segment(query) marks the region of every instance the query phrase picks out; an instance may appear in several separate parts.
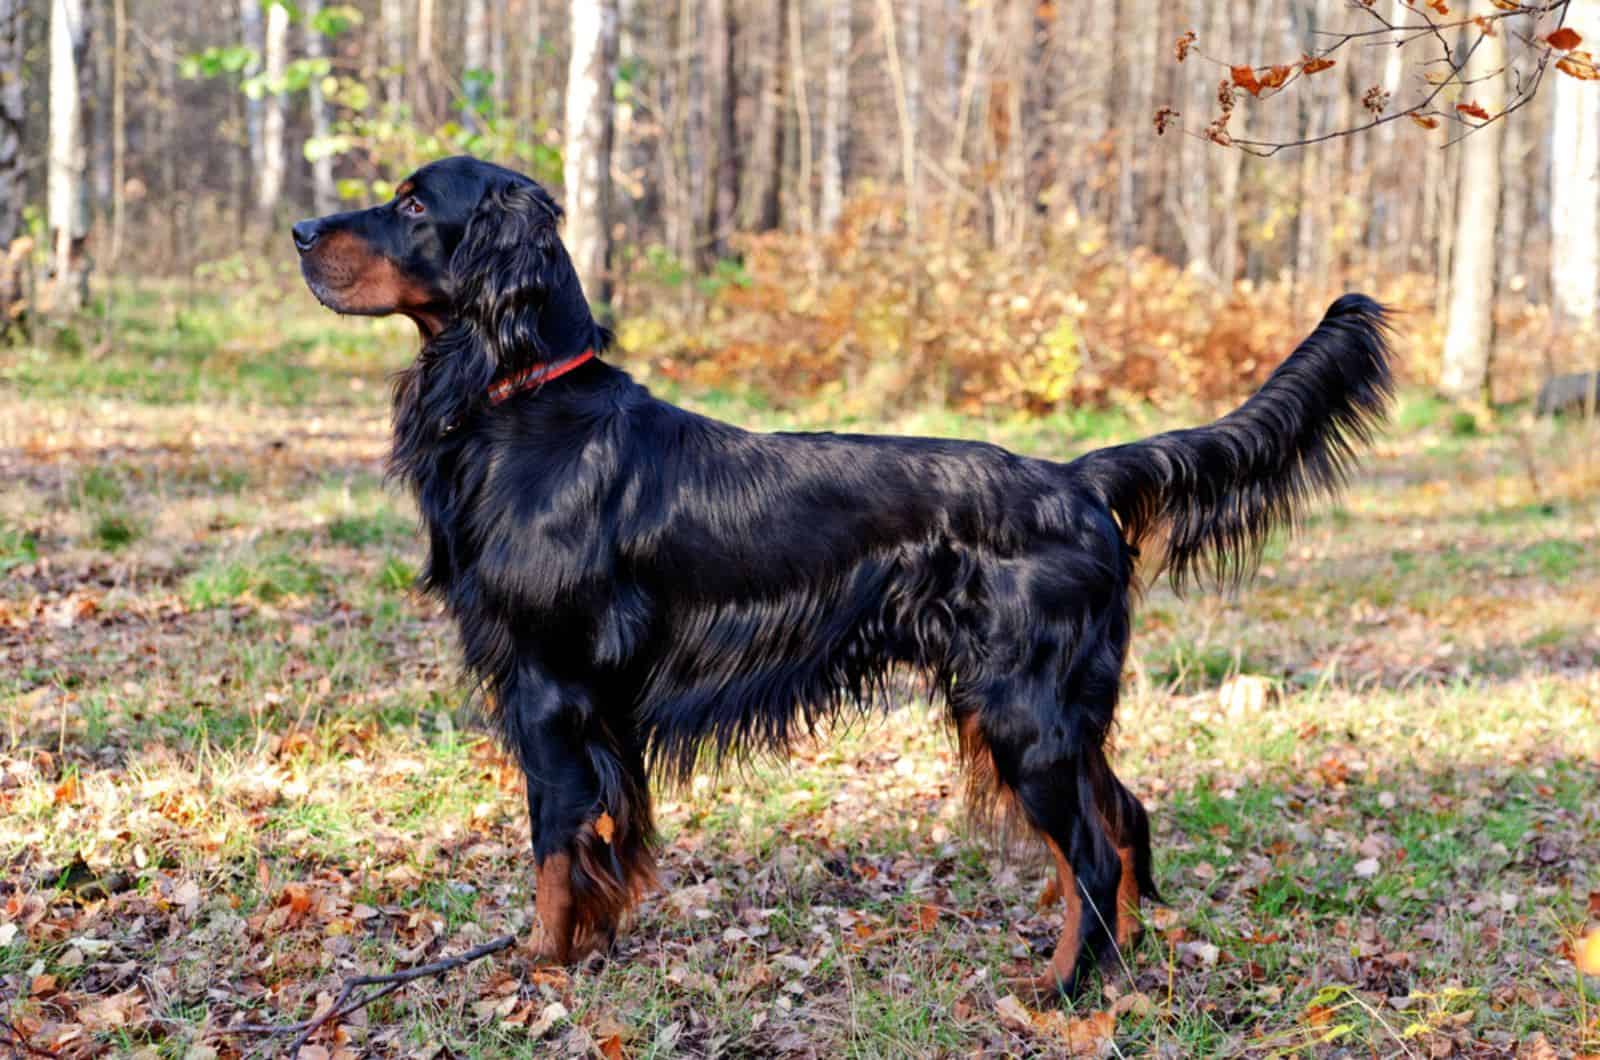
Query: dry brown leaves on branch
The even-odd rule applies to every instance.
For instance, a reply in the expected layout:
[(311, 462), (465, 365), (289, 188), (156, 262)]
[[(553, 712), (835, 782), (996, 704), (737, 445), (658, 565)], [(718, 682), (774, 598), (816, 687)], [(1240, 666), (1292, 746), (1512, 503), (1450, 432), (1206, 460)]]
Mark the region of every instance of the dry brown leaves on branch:
[[(1362, 95), (1366, 121), (1285, 140), (1241, 138), (1228, 132), (1232, 100), (1219, 96), (1225, 107), (1197, 135), (1220, 145), (1263, 156), (1361, 132), (1403, 117), (1430, 131), (1449, 121), (1462, 130), (1447, 145), (1520, 109), (1535, 96), (1549, 65), (1579, 80), (1600, 80), (1600, 71), (1589, 52), (1576, 50), (1583, 37), (1570, 27), (1559, 25), (1571, 0), (1532, 2), (1492, 0), (1494, 10), (1486, 14), (1455, 14), (1444, 0), (1406, 0), (1406, 17), (1388, 18), (1373, 0), (1361, 0), (1357, 7), (1377, 25), (1321, 34), (1327, 43), (1291, 63), (1259, 64), (1203, 55), (1192, 29), (1178, 38), (1174, 50), (1178, 63), (1198, 54), (1226, 68), (1225, 84), (1261, 101), (1280, 94), (1301, 78), (1331, 69), (1337, 62), (1333, 54), (1351, 45), (1400, 49), (1417, 44), (1434, 49), (1414, 62), (1420, 92), (1410, 104), (1391, 111), (1391, 91), (1375, 83)], [(1466, 67), (1483, 40), (1503, 33), (1525, 44), (1524, 67), (1512, 60), (1494, 70), (1470, 75)], [(1494, 111), (1471, 99), (1454, 100), (1484, 78), (1509, 76), (1512, 91), (1506, 103)], [(1157, 133), (1164, 133), (1177, 113), (1165, 107), (1156, 112)], [(1463, 46), (1453, 47), (1451, 42), (1460, 32), (1469, 35)], [(1553, 23), (1557, 28), (1541, 34), (1537, 31)]]

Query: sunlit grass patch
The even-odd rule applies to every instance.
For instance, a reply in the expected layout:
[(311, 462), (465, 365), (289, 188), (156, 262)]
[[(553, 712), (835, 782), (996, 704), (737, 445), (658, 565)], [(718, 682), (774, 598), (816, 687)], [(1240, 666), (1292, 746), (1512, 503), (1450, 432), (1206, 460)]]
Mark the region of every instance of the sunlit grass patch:
[(183, 580), (183, 594), (190, 607), (202, 609), (224, 606), (247, 598), (269, 603), (293, 596), (307, 596), (315, 593), (327, 583), (325, 572), (310, 560), (286, 551), (274, 550), (261, 553), (251, 552), (213, 558)]
[(0, 574), (20, 565), (34, 562), (38, 557), (37, 540), (33, 534), (21, 528), (0, 523)]

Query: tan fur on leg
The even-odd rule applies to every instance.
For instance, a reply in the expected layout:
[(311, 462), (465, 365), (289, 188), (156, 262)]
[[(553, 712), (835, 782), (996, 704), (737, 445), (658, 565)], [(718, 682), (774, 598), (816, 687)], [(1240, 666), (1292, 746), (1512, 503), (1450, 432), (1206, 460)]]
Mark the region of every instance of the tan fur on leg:
[(1123, 868), (1119, 883), (1116, 931), (1117, 946), (1126, 954), (1138, 942), (1143, 930), (1139, 916), (1141, 900), (1134, 867), (1134, 850), (1130, 847), (1118, 847), (1118, 853)]
[(1012, 981), (1012, 986), (1022, 992), (1030, 992), (1038, 997), (1053, 997), (1071, 982), (1073, 973), (1078, 963), (1081, 947), (1080, 929), (1082, 912), (1082, 899), (1078, 891), (1075, 874), (1060, 847), (1047, 837), (1046, 842), (1056, 862), (1057, 874), (1054, 889), (1065, 902), (1062, 931), (1050, 960), (1049, 970), (1035, 977), (1024, 977)]
[(536, 956), (540, 961), (563, 965), (572, 962), (575, 910), (571, 882), (571, 857), (564, 853), (550, 855), (539, 866), (535, 898), (538, 936), (534, 947)]

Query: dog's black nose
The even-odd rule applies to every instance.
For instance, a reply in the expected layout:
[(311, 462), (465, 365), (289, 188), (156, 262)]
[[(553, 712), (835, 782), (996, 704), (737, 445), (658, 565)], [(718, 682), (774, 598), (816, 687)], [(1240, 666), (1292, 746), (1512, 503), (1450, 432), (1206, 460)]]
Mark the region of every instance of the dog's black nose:
[(295, 246), (300, 253), (304, 253), (310, 250), (315, 244), (319, 236), (318, 224), (315, 220), (300, 221), (292, 227), (292, 234)]

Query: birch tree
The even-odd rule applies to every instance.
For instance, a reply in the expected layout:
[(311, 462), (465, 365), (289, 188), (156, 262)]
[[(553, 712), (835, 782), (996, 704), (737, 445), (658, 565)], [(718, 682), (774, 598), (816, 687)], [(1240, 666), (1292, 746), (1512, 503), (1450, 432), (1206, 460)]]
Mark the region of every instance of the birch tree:
[(22, 209), (25, 198), (23, 183), (23, 141), (26, 113), (23, 93), (24, 19), (28, 5), (26, 0), (0, 0), (0, 256), (22, 232)]
[[(1500, 161), (1504, 124), (1496, 121), (1476, 130), (1458, 145), (1461, 152), (1450, 290), (1440, 389), (1456, 399), (1473, 399), (1485, 394), (1493, 333), (1492, 317), (1496, 272), (1495, 252), (1500, 195)], [(1467, 63), (1465, 79), (1472, 85), (1473, 101), (1488, 114), (1498, 113), (1505, 103), (1505, 81), (1501, 73), (1505, 58), (1503, 33), (1483, 37)]]
[(610, 235), (610, 162), (613, 139), (613, 88), (616, 76), (618, 21), (617, 0), (570, 0), (571, 48), (565, 111), (566, 129), (564, 180), (568, 216), (565, 241), (589, 299), (603, 303), (610, 301), (609, 251)]
[[(239, 0), (240, 28), (242, 44), (253, 54), (241, 72), (246, 81), (261, 74), (261, 56), (265, 47), (261, 0)], [(250, 191), (255, 191), (263, 161), (262, 136), (262, 121), (263, 105), (259, 94), (247, 94), (245, 102), (247, 153)]]
[(24, 194), (23, 142), (26, 114), (23, 92), (24, 26), (25, 0), (0, 0), (0, 335), (9, 328), (14, 309), (22, 302), (22, 256), (9, 253), (13, 243), (22, 233)]
[(852, 0), (827, 0), (828, 61), (824, 81), (820, 202), (818, 222), (822, 232), (832, 231), (837, 225), (842, 209), (844, 183), (849, 145), (849, 89)]
[(59, 315), (74, 313), (85, 302), (88, 276), (84, 252), (88, 228), (86, 163), (80, 78), (88, 44), (83, 0), (52, 0), (50, 30), (49, 134), (48, 157), (48, 222), (52, 248), (53, 280), (50, 296), (51, 311)]
[(384, 71), (385, 101), (392, 106), (402, 103), (405, 98), (405, 74), (407, 36), (406, 17), (407, 0), (381, 0), (380, 14), (383, 44), (382, 61)]
[(257, 212), (261, 221), (270, 222), (281, 198), (285, 177), (286, 154), (284, 141), (287, 99), (283, 88), (287, 65), (287, 47), (289, 12), (283, 2), (272, 0), (267, 7), (264, 40), (264, 103), (261, 130), (261, 163), (259, 169)]
[[(312, 143), (308, 145), (311, 158), (313, 198), (316, 212), (324, 215), (334, 212), (337, 206), (337, 192), (333, 174), (333, 161), (324, 144), (330, 133), (330, 119), (328, 103), (322, 89), (322, 77), (313, 74), (308, 87), (308, 103), (312, 128)], [(324, 58), (326, 51), (325, 42), (317, 24), (322, 8), (322, 0), (303, 0), (305, 18), (304, 29), (306, 55), (313, 59)]]
[[(1551, 296), (1556, 312), (1564, 322), (1588, 329), (1596, 324), (1597, 291), (1600, 287), (1600, 86), (1567, 77), (1558, 77), (1554, 85), (1550, 177), (1551, 246), (1549, 259)], [(1590, 41), (1600, 41), (1600, 0), (1574, 0), (1568, 12), (1568, 24)]]
[(488, 75), (488, 12), (486, 0), (467, 0), (462, 6), (464, 22), (461, 81), (463, 94), (461, 117), (464, 125), (471, 129), (479, 128), (481, 109), (487, 98), (483, 79)]
[(417, 0), (415, 24), (415, 65), (410, 74), (414, 111), (426, 121), (430, 121), (435, 117), (433, 88), (435, 73), (435, 62), (433, 37), (435, 10), (435, 0)]

